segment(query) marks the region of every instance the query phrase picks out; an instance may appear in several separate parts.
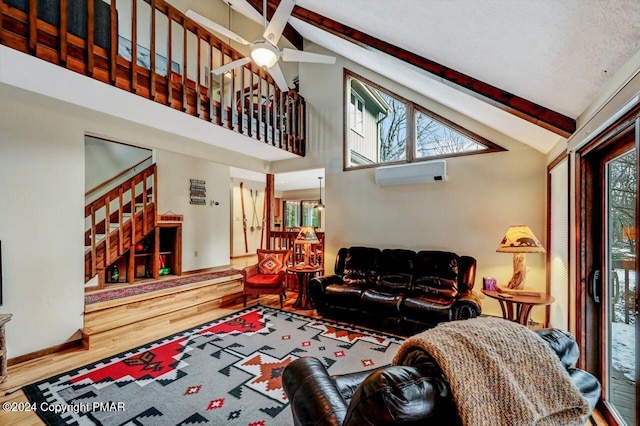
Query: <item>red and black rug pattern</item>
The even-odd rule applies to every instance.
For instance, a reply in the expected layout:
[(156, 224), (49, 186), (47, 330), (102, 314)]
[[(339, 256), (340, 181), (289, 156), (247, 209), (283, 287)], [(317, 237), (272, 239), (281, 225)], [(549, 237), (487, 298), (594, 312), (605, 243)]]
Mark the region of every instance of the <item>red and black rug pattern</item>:
[(49, 425), (244, 425), (257, 426), (293, 424), (287, 398), (282, 388), (281, 375), (291, 361), (303, 356), (313, 356), (321, 360), (333, 375), (375, 368), (389, 363), (403, 339), (257, 305), (214, 321), (24, 387), (24, 391), (38, 415)]

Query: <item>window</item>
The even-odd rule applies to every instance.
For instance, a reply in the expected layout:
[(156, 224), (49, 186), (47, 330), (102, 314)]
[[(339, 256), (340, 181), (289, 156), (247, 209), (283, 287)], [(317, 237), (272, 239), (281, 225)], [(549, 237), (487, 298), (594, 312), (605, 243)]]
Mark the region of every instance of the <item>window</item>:
[(457, 131), (453, 125), (446, 125), (427, 114), (417, 110), (416, 115), (416, 158), (439, 157), (455, 154), (472, 152), (486, 149), (486, 146), (483, 145), (462, 133), (461, 131)]
[(348, 127), (345, 132), (345, 169), (364, 167), (383, 164), (408, 162), (461, 155), (499, 151), (503, 148), (385, 89), (363, 78), (345, 70), (345, 96), (347, 112), (344, 124)]
[(303, 200), (301, 201), (283, 201), (284, 221), (285, 230), (294, 227), (307, 226), (320, 227), (321, 213), (314, 207), (318, 204), (318, 200)]

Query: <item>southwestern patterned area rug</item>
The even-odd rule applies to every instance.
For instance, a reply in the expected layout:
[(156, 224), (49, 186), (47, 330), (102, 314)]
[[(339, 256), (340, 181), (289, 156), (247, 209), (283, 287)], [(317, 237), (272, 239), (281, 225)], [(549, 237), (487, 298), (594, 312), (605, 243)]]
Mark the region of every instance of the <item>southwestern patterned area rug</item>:
[(47, 425), (195, 425), (199, 424), (264, 426), (293, 424), (288, 402), (281, 383), (282, 372), (291, 361), (304, 356), (313, 356), (322, 360), (331, 374), (347, 373), (389, 364), (403, 339), (262, 306), (256, 306), (105, 359), (24, 387), (24, 392)]

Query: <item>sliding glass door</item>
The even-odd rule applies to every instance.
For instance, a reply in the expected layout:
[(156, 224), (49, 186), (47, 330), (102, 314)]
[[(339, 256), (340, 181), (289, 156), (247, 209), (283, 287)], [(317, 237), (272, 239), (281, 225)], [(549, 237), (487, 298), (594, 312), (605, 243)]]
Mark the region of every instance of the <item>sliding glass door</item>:
[(628, 122), (626, 127), (595, 145), (582, 158), (580, 172), (580, 204), (581, 290), (579, 300), (579, 331), (584, 338), (587, 367), (598, 376), (603, 386), (602, 410), (610, 424), (638, 425), (638, 356), (639, 338), (637, 281), (638, 277), (637, 245), (638, 241), (638, 132), (640, 121), (636, 119)]

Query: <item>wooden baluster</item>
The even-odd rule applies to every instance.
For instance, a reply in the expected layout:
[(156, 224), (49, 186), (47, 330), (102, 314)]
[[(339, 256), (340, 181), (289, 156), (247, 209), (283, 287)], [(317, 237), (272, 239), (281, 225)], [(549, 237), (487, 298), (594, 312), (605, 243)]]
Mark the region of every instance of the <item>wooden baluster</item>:
[(111, 225), (110, 218), (110, 199), (108, 194), (105, 200), (105, 266), (111, 264), (111, 254), (110, 233)]
[(147, 173), (144, 173), (142, 181), (142, 202), (143, 208), (142, 215), (143, 221), (142, 230), (142, 234), (145, 235), (149, 232), (148, 228), (147, 205)]
[(157, 165), (153, 164), (152, 172), (153, 174), (153, 187), (152, 191), (153, 197), (153, 209), (154, 223), (154, 227), (158, 226), (157, 225), (157, 205), (156, 192), (158, 187), (157, 184)]
[(91, 239), (91, 259), (92, 257), (91, 266), (91, 276), (95, 276), (97, 272), (97, 262), (96, 255), (97, 257), (96, 246), (96, 238), (97, 240), (96, 229), (95, 208), (93, 203), (90, 208), (91, 212), (91, 229), (90, 233)]
[(109, 64), (109, 71), (110, 83), (115, 86), (117, 75), (117, 60), (118, 28), (117, 16), (116, 0), (111, 0), (110, 9), (110, 41)]
[(38, 21), (37, 12), (37, 0), (29, 0), (29, 14), (28, 18), (29, 22), (29, 48), (33, 54), (36, 52), (37, 40), (37, 19)]
[(167, 83), (166, 104), (171, 107), (172, 103), (172, 73), (173, 75), (172, 66), (172, 26), (173, 28), (172, 9), (169, 7), (167, 16), (168, 18), (168, 35), (167, 40), (168, 44), (167, 63), (167, 73), (166, 77), (167, 79)]
[[(258, 82), (257, 81), (256, 86), (257, 95), (253, 97), (256, 101), (255, 110), (257, 115), (256, 118), (256, 140), (262, 140), (264, 133), (262, 130), (262, 109), (263, 105), (262, 98), (262, 80), (258, 74)], [(251, 71), (251, 80), (253, 83), (253, 78), (254, 74)]]
[(119, 201), (118, 212), (119, 223), (118, 236), (118, 255), (120, 256), (124, 253), (123, 230), (123, 188), (124, 187), (120, 186), (118, 192)]
[[(226, 124), (228, 127), (228, 116), (226, 115), (225, 90), (225, 76), (223, 73), (220, 77), (220, 108), (219, 106), (220, 123), (219, 124), (223, 126)], [(223, 47), (222, 45), (220, 50), (221, 58), (221, 64), (224, 65), (224, 54)]]
[(306, 104), (303, 98), (300, 97), (300, 124), (299, 135), (302, 155), (305, 156), (306, 154)]
[(291, 137), (292, 129), (293, 115), (292, 100), (290, 94), (286, 92), (285, 96), (286, 110), (287, 111), (286, 116), (286, 146), (288, 151), (294, 152), (293, 150)]
[(209, 117), (210, 121), (216, 124), (221, 124), (214, 117), (216, 116), (214, 96), (213, 89), (213, 80), (214, 76), (211, 72), (213, 69), (213, 62), (214, 48), (211, 42), (211, 38), (209, 35), (209, 74), (205, 77), (207, 77), (209, 83), (208, 87), (209, 109)]
[(66, 66), (67, 56), (67, 8), (68, 4), (67, 0), (60, 0), (60, 19), (59, 36), (60, 49), (59, 56), (61, 64)]
[[(248, 112), (247, 135), (252, 138), (254, 133), (253, 119), (255, 108), (256, 110), (254, 91), (253, 87), (254, 83), (254, 74), (251, 68), (252, 67), (248, 67), (249, 73), (249, 91), (247, 94), (248, 106), (245, 108), (248, 109)], [(244, 68), (243, 73), (244, 75)]]
[(131, 0), (131, 4), (132, 8), (131, 13), (132, 21), (131, 26), (132, 30), (131, 51), (131, 72), (130, 79), (131, 89), (131, 93), (137, 93), (137, 0)]
[(94, 0), (87, 0), (87, 35), (86, 46), (87, 70), (88, 76), (92, 77), (94, 72), (95, 63), (94, 52), (95, 24)]
[(244, 66), (236, 69), (238, 73), (240, 81), (237, 90), (233, 93), (237, 93), (236, 108), (238, 123), (238, 127), (237, 129), (238, 133), (245, 134), (245, 126), (246, 120), (248, 116), (245, 106), (245, 97), (247, 96), (245, 82), (245, 70)]
[(156, 0), (150, 0), (151, 12), (151, 28), (150, 51), (149, 90), (150, 99), (156, 101), (156, 88), (155, 84), (156, 66)]
[(2, 38), (3, 31), (3, 27), (2, 10), (2, 5), (4, 4), (4, 0), (0, 0), (0, 42), (2, 42), (3, 36)]
[(201, 105), (200, 88), (201, 90), (201, 65), (202, 67), (201, 58), (201, 41), (200, 28), (196, 26), (197, 48), (197, 59), (196, 94), (195, 103), (196, 111), (196, 115), (198, 118), (202, 118)]
[(188, 68), (187, 63), (188, 58), (187, 55), (187, 50), (188, 46), (187, 39), (188, 33), (185, 21), (183, 17), (182, 21), (183, 33), (183, 65), (182, 86), (183, 92), (182, 109), (183, 113), (187, 111), (187, 105), (188, 93), (187, 86), (188, 88), (187, 72)]
[[(237, 130), (237, 124), (238, 118), (234, 110), (235, 110), (234, 103), (235, 105), (236, 91), (235, 82), (236, 78), (235, 77), (237, 69), (231, 70), (230, 99), (230, 114), (229, 121), (230, 129), (234, 129), (234, 122)], [(232, 61), (234, 60), (231, 55), (230, 60)]]
[[(271, 85), (269, 84), (269, 80), (265, 79), (261, 79), (265, 82), (266, 86), (267, 95), (264, 102), (264, 141), (268, 143), (269, 141), (269, 124), (271, 120), (271, 108), (274, 108), (271, 104)], [(271, 141), (273, 144), (273, 139)]]
[(282, 150), (282, 114), (283, 116), (281, 92), (276, 85), (275, 91), (276, 89), (276, 93), (274, 96), (274, 102), (277, 102), (274, 106), (277, 116), (276, 120), (278, 140), (278, 145)]
[(131, 250), (135, 244), (135, 240), (136, 218), (135, 193), (135, 180), (132, 180), (130, 184), (130, 193), (131, 201), (130, 199), (131, 221), (131, 233), (130, 242), (129, 246)]

